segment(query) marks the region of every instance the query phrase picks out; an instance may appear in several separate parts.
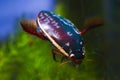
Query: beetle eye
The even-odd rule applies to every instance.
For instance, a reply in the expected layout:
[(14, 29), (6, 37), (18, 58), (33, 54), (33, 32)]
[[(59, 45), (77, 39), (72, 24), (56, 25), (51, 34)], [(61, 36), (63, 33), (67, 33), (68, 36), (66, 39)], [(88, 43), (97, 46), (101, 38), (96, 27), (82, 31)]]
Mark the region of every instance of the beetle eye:
[(72, 58), (76, 56), (74, 54), (70, 54), (70, 58)]

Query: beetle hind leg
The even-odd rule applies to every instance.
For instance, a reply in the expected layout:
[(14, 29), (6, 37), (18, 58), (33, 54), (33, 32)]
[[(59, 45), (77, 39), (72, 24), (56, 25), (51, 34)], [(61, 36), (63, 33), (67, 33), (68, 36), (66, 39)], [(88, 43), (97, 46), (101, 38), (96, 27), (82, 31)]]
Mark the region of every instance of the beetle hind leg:
[(38, 28), (37, 27), (37, 23), (33, 20), (22, 20), (20, 23), (22, 27), (23, 30), (28, 33), (32, 35), (34, 35), (38, 37), (43, 40), (46, 40), (46, 37), (42, 34), (40, 29)]

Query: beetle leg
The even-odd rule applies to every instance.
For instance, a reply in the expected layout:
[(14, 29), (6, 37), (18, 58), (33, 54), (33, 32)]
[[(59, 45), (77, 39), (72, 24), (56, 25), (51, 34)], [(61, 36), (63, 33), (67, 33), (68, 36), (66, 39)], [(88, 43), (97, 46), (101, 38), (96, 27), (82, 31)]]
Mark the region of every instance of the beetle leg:
[(64, 62), (67, 58), (68, 57), (64, 56), (61, 58), (61, 62)]
[(28, 33), (36, 36), (43, 40), (47, 39), (42, 35), (42, 33), (38, 33), (36, 29), (37, 29), (37, 25), (35, 21), (33, 20), (22, 20), (20, 23), (24, 31)]
[(56, 54), (58, 54), (62, 55), (62, 53), (57, 49), (52, 49), (53, 58), (56, 62), (57, 61), (56, 58)]
[(56, 54), (52, 48), (52, 50), (53, 60), (56, 61), (57, 61), (55, 55), (56, 57)]
[(100, 18), (96, 17), (92, 18), (90, 18), (86, 20), (85, 19), (84, 26), (85, 28), (79, 32), (81, 35), (82, 35), (88, 31), (90, 30), (101, 26), (104, 25), (104, 21)]
[(48, 40), (48, 39), (44, 34), (40, 28), (41, 27), (37, 27), (36, 30), (38, 34), (37, 36), (42, 39), (44, 40)]

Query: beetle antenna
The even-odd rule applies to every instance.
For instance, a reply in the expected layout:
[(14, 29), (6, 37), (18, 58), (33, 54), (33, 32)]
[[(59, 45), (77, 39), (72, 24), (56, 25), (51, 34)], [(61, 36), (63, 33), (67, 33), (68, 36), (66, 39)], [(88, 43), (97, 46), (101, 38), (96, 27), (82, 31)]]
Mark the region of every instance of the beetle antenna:
[(91, 62), (95, 62), (95, 60), (91, 59), (86, 59), (83, 61)]
[(60, 64), (58, 65), (61, 66), (71, 62), (71, 60), (70, 60), (63, 62)]

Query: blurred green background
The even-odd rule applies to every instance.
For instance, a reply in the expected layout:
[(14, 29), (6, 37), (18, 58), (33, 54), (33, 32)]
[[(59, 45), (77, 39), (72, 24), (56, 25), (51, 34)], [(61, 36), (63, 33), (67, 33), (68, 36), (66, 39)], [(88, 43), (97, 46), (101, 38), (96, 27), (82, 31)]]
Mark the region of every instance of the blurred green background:
[[(88, 32), (84, 35), (82, 36), (84, 40), (85, 44), (85, 54), (86, 56), (83, 62), (77, 67), (75, 67), (70, 64), (59, 65), (62, 63), (53, 61), (51, 51), (52, 46), (51, 46), (49, 42), (41, 40), (38, 38), (34, 36), (28, 34), (22, 30), (20, 25), (19, 22), (24, 18), (28, 19), (27, 18), (23, 11), (23, 13), (21, 17), (16, 19), (14, 23), (15, 28), (14, 35), (8, 34), (6, 39), (2, 40), (0, 40), (0, 80), (119, 80), (120, 78), (120, 60), (119, 56), (120, 56), (119, 52), (120, 46), (119, 48), (120, 39), (119, 35), (120, 31), (119, 25), (120, 19), (120, 12), (119, 10), (120, 6), (120, 2), (119, 0), (113, 1), (115, 0), (55, 0), (53, 5), (54, 5), (53, 9), (49, 10), (52, 11), (65, 17), (72, 21), (74, 23), (78, 29), (83, 29), (84, 27), (84, 21), (89, 18), (95, 17), (99, 17), (104, 20), (104, 26), (95, 29)], [(37, 17), (37, 15), (39, 13), (35, 13)]]

